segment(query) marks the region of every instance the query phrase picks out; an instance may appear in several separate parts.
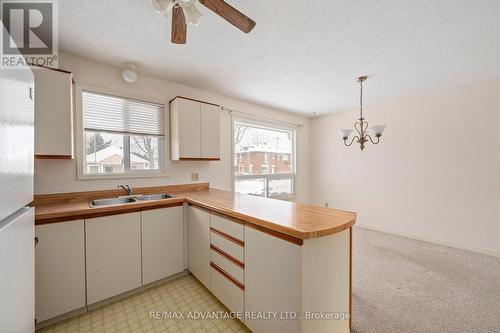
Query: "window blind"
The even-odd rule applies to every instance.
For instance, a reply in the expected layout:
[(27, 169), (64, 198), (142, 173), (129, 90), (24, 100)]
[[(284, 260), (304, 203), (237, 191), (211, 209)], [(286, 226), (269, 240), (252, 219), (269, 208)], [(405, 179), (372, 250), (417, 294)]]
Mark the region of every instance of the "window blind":
[(115, 96), (108, 95), (87, 91), (82, 91), (82, 97), (84, 124), (85, 130), (115, 132), (127, 134), (160, 136), (164, 136), (164, 106), (157, 104)]

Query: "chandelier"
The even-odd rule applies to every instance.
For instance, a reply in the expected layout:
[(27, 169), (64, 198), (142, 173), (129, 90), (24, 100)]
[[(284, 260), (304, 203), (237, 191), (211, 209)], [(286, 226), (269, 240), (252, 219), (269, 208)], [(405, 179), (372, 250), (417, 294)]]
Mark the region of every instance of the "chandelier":
[[(350, 147), (355, 141), (360, 145), (360, 149), (364, 151), (365, 145), (368, 141), (374, 144), (378, 144), (386, 125), (380, 125), (368, 127), (368, 123), (363, 116), (363, 82), (369, 77), (365, 76), (358, 77), (358, 81), (360, 84), (360, 117), (354, 125), (354, 129), (343, 129), (339, 130), (345, 145)], [(350, 135), (355, 129), (358, 133), (349, 140)], [(373, 139), (371, 135), (372, 135), (377, 139)]]

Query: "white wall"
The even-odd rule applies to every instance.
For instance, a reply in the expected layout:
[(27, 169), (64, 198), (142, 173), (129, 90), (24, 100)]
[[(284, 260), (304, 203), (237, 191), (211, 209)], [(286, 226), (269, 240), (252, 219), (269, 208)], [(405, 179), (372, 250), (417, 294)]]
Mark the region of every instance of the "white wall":
[[(128, 84), (122, 80), (120, 68), (107, 65), (67, 54), (60, 54), (59, 64), (62, 69), (73, 71), (75, 82), (90, 84), (141, 97), (162, 101), (166, 103), (174, 97), (179, 95), (216, 103), (231, 109), (252, 113), (256, 115), (305, 125), (297, 130), (297, 180), (296, 189), (298, 201), (307, 202), (309, 191), (308, 185), (309, 167), (309, 120), (305, 118), (259, 106), (216, 94), (167, 81), (156, 77), (141, 75), (135, 84)], [(115, 188), (118, 183), (126, 183), (132, 186), (153, 186), (167, 184), (190, 183), (191, 172), (199, 172), (200, 181), (209, 181), (211, 186), (220, 189), (231, 190), (231, 115), (223, 111), (221, 123), (221, 162), (172, 162), (169, 158), (169, 150), (166, 166), (168, 177), (158, 178), (143, 178), (120, 180), (77, 180), (77, 173), (76, 160), (67, 161), (61, 160), (36, 160), (35, 167), (35, 193), (38, 194)]]
[(376, 146), (369, 144), (363, 153), (356, 144), (348, 148), (344, 146), (336, 130), (342, 128), (350, 128), (359, 116), (358, 109), (321, 117), (311, 120), (310, 136), (310, 199), (312, 203), (321, 204), (328, 202), (330, 206), (358, 212), (358, 224), (449, 244), (500, 255), (500, 136), (498, 131), (500, 124), (500, 78), (424, 95), (411, 97), (376, 105), (370, 105), (369, 98), (365, 100), (367, 121), (372, 125), (384, 123), (388, 125), (380, 144)]

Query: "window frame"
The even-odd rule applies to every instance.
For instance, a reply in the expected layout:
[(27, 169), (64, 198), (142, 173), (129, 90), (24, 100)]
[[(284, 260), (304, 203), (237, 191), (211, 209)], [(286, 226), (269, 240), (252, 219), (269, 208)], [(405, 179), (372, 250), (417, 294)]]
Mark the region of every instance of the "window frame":
[[(256, 179), (265, 179), (265, 197), (268, 198), (292, 201), (296, 199), (296, 153), (297, 127), (288, 125), (283, 123), (260, 119), (257, 117), (238, 116), (232, 115), (231, 124), (231, 150), (232, 156), (231, 160), (232, 192), (236, 194), (235, 185), (237, 180)], [(235, 130), (235, 123), (245, 123), (252, 126), (270, 130), (278, 130), (290, 132), (292, 135), (292, 143), (290, 163), (292, 171), (291, 173), (259, 175), (243, 175), (235, 176)], [(279, 180), (282, 179), (291, 179), (292, 183), (292, 193), (274, 196), (269, 196), (269, 184), (271, 180)]]
[[(75, 125), (77, 172), (77, 180), (84, 180), (113, 179), (138, 178), (144, 178), (167, 177), (166, 170), (166, 166), (168, 153), (167, 149), (168, 145), (168, 128), (167, 124), (168, 120), (167, 106), (164, 100), (160, 100), (154, 97), (141, 96), (124, 92), (93, 85), (81, 83), (75, 83), (75, 100), (76, 118)], [(97, 174), (85, 172), (86, 162), (86, 152), (84, 122), (83, 102), (82, 93), (86, 91), (91, 92), (118, 97), (162, 105), (164, 110), (164, 124), (165, 132), (163, 138), (163, 143), (159, 145), (159, 155), (160, 170), (131, 170), (119, 173), (105, 173)], [(125, 143), (125, 140), (131, 137), (124, 134), (124, 156), (129, 149)]]

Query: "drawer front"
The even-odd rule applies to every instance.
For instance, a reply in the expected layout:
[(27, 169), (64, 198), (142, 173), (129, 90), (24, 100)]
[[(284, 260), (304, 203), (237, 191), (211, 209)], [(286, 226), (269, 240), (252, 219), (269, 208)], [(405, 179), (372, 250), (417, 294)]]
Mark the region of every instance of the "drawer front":
[(212, 244), (226, 253), (244, 263), (244, 247), (227, 238), (222, 236), (218, 233), (213, 230), (211, 232), (211, 244)]
[(211, 217), (211, 227), (229, 235), (242, 241), (244, 241), (244, 225), (231, 220), (226, 218), (224, 218), (214, 214), (211, 214), (210, 219)]
[(213, 249), (211, 251), (211, 261), (241, 283), (244, 284), (244, 269), (242, 268), (219, 253)]
[(230, 311), (235, 312), (239, 312), (243, 313), (244, 309), (244, 291), (220, 272), (213, 267), (211, 267), (211, 291)]

